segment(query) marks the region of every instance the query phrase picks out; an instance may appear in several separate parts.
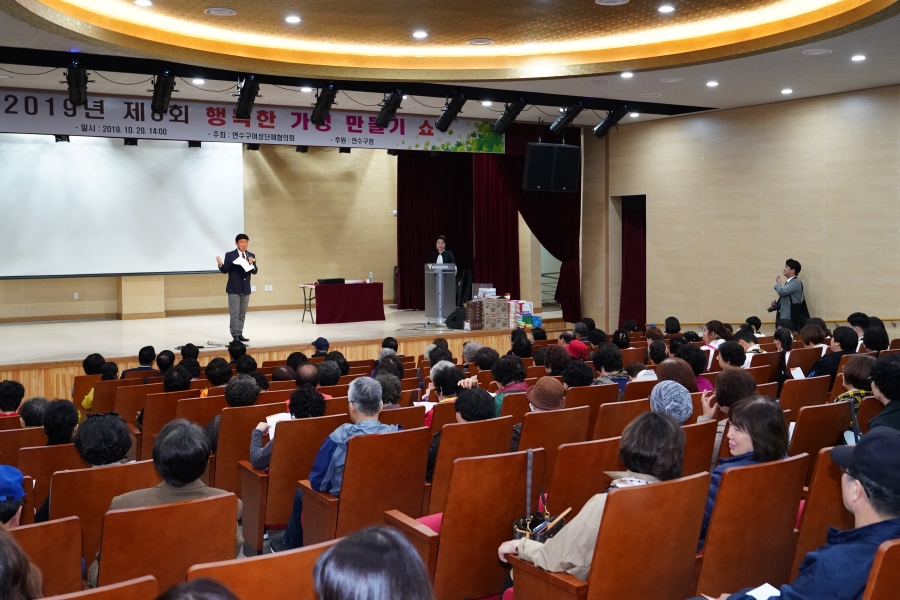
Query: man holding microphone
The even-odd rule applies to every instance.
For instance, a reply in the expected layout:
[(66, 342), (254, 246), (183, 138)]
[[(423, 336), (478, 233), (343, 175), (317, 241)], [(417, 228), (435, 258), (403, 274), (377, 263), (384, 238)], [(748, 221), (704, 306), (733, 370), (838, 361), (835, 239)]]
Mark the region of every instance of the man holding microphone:
[[(783, 270), (783, 276), (787, 279), (782, 285), (780, 276), (776, 277), (776, 284), (774, 288), (779, 298), (773, 301), (768, 311), (778, 311), (776, 321), (783, 319), (793, 320), (795, 331), (799, 330), (801, 317), (810, 315), (792, 314), (792, 304), (796, 306), (798, 311), (805, 310), (803, 286), (797, 276), (800, 272), (801, 266), (799, 262), (793, 259), (788, 259)], [(802, 302), (804, 307), (800, 306)]]
[(234, 341), (248, 342), (250, 340), (243, 336), (243, 327), (251, 290), (251, 275), (258, 273), (258, 267), (255, 260), (255, 255), (247, 251), (249, 238), (245, 233), (240, 233), (235, 237), (236, 249), (226, 253), (224, 261), (218, 255), (216, 258), (220, 271), (228, 276), (226, 291), (228, 298), (231, 334)]

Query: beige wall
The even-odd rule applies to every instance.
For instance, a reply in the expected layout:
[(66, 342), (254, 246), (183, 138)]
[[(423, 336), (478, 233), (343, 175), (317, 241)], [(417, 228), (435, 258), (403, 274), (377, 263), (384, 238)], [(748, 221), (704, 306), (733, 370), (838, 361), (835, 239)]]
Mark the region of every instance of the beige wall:
[[(648, 322), (659, 322), (671, 314), (688, 323), (713, 319), (740, 322), (753, 313), (771, 319), (765, 309), (775, 296), (772, 287), (788, 257), (801, 261), (811, 314), (830, 320), (841, 320), (856, 309), (888, 319), (900, 319), (900, 280), (895, 266), (900, 240), (900, 86), (627, 125), (609, 133), (609, 192), (603, 196), (586, 188), (584, 214), (611, 213), (609, 198), (642, 193), (647, 195)], [(601, 256), (584, 251), (585, 294), (595, 292), (594, 274), (606, 266)], [(585, 151), (587, 172), (598, 166), (603, 157), (588, 144)], [(618, 298), (618, 289), (611, 280), (609, 295)]]
[[(298, 283), (324, 277), (366, 278), (373, 271), (376, 280), (384, 282), (384, 299), (393, 298), (393, 268), (396, 263), (396, 219), (391, 215), (396, 206), (396, 159), (382, 150), (355, 150), (350, 154), (312, 148), (307, 154), (296, 153), (293, 147), (262, 146), (259, 152), (244, 151), (244, 186), (245, 230), (251, 238), (250, 249), (259, 256), (260, 272), (253, 280), (258, 289), (251, 302), (251, 308), (303, 305)], [(0, 321), (100, 316), (113, 317), (122, 312), (118, 277), (0, 280)], [(227, 311), (224, 275), (173, 275), (163, 277), (165, 313), (176, 314)], [(156, 298), (151, 306), (137, 298), (129, 305), (125, 295), (125, 312), (156, 313)], [(125, 291), (145, 289), (137, 278), (127, 277)], [(273, 292), (263, 292), (263, 285), (274, 285)]]

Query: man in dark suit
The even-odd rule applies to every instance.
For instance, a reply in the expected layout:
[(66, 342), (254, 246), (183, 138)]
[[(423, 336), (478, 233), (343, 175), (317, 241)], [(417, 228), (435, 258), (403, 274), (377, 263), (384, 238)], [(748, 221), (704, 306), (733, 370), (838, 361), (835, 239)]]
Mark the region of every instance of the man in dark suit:
[(138, 356), (140, 366), (132, 369), (123, 370), (120, 377), (122, 379), (126, 379), (126, 373), (153, 370), (153, 363), (156, 357), (156, 352), (153, 346), (147, 346), (140, 349)]
[(856, 332), (852, 328), (845, 326), (838, 327), (833, 331), (831, 347), (833, 352), (825, 355), (816, 362), (811, 369), (808, 377), (830, 375), (833, 386), (841, 359), (844, 355), (856, 353), (856, 348), (858, 340)]
[[(249, 238), (246, 234), (242, 233), (236, 236), (235, 241), (237, 248), (227, 253), (224, 260), (218, 256), (216, 258), (220, 271), (228, 276), (226, 291), (228, 295), (231, 333), (233, 340), (248, 342), (249, 340), (243, 336), (243, 327), (251, 289), (251, 275), (259, 273), (254, 254), (247, 251)], [(245, 261), (252, 269), (248, 270), (242, 265)]]

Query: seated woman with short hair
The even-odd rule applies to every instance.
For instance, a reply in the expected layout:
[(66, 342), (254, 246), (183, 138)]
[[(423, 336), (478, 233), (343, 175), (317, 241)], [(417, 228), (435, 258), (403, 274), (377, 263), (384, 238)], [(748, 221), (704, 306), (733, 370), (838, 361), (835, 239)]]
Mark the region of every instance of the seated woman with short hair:
[[(638, 416), (626, 427), (621, 439), (619, 454), (628, 471), (606, 473), (614, 479), (607, 490), (651, 484), (681, 477), (685, 443), (685, 436), (676, 419), (665, 413), (646, 412)], [(499, 558), (506, 563), (506, 555), (512, 554), (545, 570), (557, 572), (564, 571), (584, 581), (587, 579), (608, 493), (602, 493), (592, 497), (575, 517), (561, 529), (557, 535), (542, 544), (529, 539), (512, 540), (502, 543), (498, 550)]]

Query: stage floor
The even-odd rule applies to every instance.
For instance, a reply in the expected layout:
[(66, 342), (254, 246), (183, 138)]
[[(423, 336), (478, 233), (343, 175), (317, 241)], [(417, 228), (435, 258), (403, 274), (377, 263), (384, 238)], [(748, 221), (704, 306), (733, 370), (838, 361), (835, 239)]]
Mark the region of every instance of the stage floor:
[[(0, 323), (0, 334), (5, 342), (0, 346), (0, 365), (83, 359), (88, 354), (97, 352), (108, 358), (135, 355), (142, 346), (151, 345), (158, 351), (190, 343), (209, 348), (211, 343), (225, 345), (230, 341), (228, 314), (216, 314), (137, 320), (85, 320), (58, 322)], [(257, 348), (309, 343), (321, 336), (332, 342), (378, 339), (390, 336), (398, 338), (440, 334), (441, 329), (424, 327), (425, 311), (401, 311), (385, 306), (385, 321), (316, 325), (312, 325), (308, 314), (304, 323), (301, 310), (252, 311), (247, 313), (244, 335), (250, 339), (249, 346)], [(562, 317), (559, 311), (542, 313), (545, 319)]]

